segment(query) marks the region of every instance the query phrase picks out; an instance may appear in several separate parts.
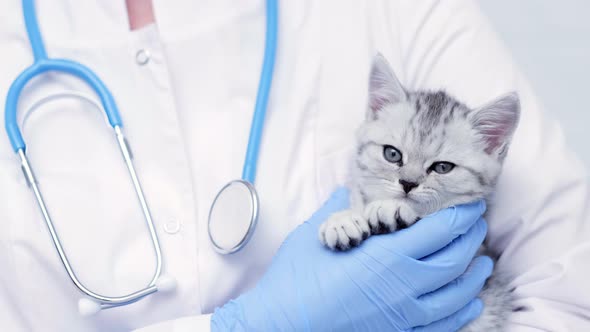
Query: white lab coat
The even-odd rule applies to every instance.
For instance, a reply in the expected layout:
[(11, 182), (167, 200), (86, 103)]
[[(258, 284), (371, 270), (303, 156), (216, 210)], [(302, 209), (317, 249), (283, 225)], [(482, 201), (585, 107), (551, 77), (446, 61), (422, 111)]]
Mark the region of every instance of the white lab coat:
[[(225, 257), (215, 253), (208, 239), (206, 221), (210, 203), (223, 183), (240, 176), (262, 59), (265, 14), (263, 0), (170, 1), (154, 0), (157, 25), (129, 32), (124, 1), (53, 1), (36, 1), (41, 29), (50, 56), (72, 58), (92, 68), (112, 90), (119, 106), (138, 170), (162, 245), (165, 272), (179, 283), (174, 294), (155, 294), (133, 304), (104, 311), (86, 319), (77, 314), (77, 301), (81, 296), (67, 276), (54, 249), (40, 213), (22, 175), (17, 158), (3, 133), (0, 137), (0, 327), (4, 331), (125, 331), (144, 327), (149, 331), (208, 330), (209, 313), (253, 285), (260, 278), (286, 234), (312, 214), (334, 189), (345, 182), (349, 161), (354, 149), (354, 130), (364, 118), (368, 71), (372, 55), (380, 50), (388, 59), (407, 88), (445, 89), (473, 107), (515, 88), (520, 95), (524, 112), (488, 215), (490, 247), (503, 253), (496, 267), (510, 274), (520, 310), (509, 317), (509, 331), (583, 331), (590, 327), (590, 288), (586, 279), (590, 271), (590, 201), (585, 171), (566, 145), (561, 130), (542, 110), (528, 84), (472, 1), (308, 0), (280, 2), (280, 29), (276, 68), (261, 150), (256, 183), (262, 203), (258, 227), (250, 243), (239, 253)], [(112, 295), (133, 291), (149, 282), (155, 264), (142, 215), (112, 133), (101, 114), (78, 102), (59, 100), (29, 115), (22, 126), (28, 153), (75, 272), (90, 289)], [(0, 3), (0, 96), (4, 98), (11, 82), (32, 60), (18, 0), (5, 0)], [(33, 82), (21, 98), (20, 114), (39, 97), (64, 89), (88, 91), (78, 80), (53, 74)], [(137, 51), (149, 52), (149, 61), (142, 66), (136, 62)]]

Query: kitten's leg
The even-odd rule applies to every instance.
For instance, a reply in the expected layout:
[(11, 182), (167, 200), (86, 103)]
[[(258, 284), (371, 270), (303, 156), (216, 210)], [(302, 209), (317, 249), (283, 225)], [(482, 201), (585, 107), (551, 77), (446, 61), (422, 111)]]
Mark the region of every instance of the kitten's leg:
[(401, 204), (398, 213), (396, 220), (398, 225), (398, 229), (402, 229), (408, 227), (413, 224), (417, 222), (421, 217), (416, 210), (407, 204)]
[[(487, 281), (482, 291), (478, 297), (483, 301), (484, 305), (483, 311), (479, 317), (460, 330), (460, 332), (497, 331), (504, 331), (506, 327), (506, 323), (513, 312), (518, 310), (514, 303), (515, 299), (510, 284), (510, 279), (507, 274), (499, 272), (495, 267), (492, 275)], [(495, 253), (491, 251), (483, 244), (475, 256), (486, 255), (496, 261), (497, 257)]]
[(364, 210), (364, 216), (367, 220), (372, 234), (379, 234), (391, 232), (405, 228), (417, 221), (419, 216), (408, 204), (394, 200), (376, 200), (367, 204)]
[(460, 330), (460, 332), (503, 331), (506, 329), (506, 323), (513, 312), (517, 310), (514, 305), (514, 296), (509, 286), (508, 278), (500, 274), (495, 271), (487, 281), (482, 291), (478, 297), (483, 301), (484, 305), (483, 311), (479, 317)]
[(331, 249), (346, 250), (358, 245), (369, 236), (370, 232), (368, 222), (362, 215), (362, 198), (358, 189), (351, 190), (351, 209), (332, 214), (320, 227), (319, 232), (319, 236), (322, 243)]

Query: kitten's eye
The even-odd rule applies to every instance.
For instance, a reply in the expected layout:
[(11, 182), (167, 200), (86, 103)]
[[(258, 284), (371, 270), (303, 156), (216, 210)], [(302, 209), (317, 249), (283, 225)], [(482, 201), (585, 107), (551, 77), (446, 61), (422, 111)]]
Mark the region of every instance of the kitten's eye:
[(402, 159), (402, 155), (401, 152), (394, 147), (389, 145), (385, 145), (384, 147), (383, 154), (384, 158), (389, 162), (394, 163), (401, 163)]
[(455, 164), (448, 162), (436, 162), (429, 168), (432, 170), (436, 172), (436, 173), (443, 174), (449, 173), (455, 166)]

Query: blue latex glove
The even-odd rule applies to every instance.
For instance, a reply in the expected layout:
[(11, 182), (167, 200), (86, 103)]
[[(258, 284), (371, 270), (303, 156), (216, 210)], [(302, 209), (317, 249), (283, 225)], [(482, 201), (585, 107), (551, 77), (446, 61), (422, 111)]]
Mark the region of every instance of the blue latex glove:
[(213, 331), (272, 331), (311, 330), (315, 331), (340, 330), (387, 331), (455, 331), (481, 314), (482, 302), (476, 298), (492, 269), (492, 261), (487, 257), (473, 258), (485, 237), (487, 226), (481, 216), (485, 209), (483, 202), (447, 209), (424, 218), (409, 228), (395, 233), (370, 237), (358, 247), (345, 252), (332, 251), (322, 246), (317, 236), (319, 225), (333, 213), (348, 207), (348, 191), (342, 189), (335, 192), (326, 204), (305, 223), (296, 228), (287, 238), (278, 251), (266, 273), (254, 288), (216, 310), (212, 316), (211, 326)]

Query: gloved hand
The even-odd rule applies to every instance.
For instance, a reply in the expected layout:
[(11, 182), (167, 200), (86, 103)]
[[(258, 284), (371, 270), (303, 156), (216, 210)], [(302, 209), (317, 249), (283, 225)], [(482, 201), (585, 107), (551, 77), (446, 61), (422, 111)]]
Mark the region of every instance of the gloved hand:
[(357, 248), (344, 252), (336, 252), (323, 247), (317, 237), (319, 226), (331, 213), (348, 208), (348, 190), (340, 189), (334, 193), (327, 203), (306, 222), (295, 229), (287, 238), (278, 251), (266, 273), (254, 288), (216, 310), (212, 316), (211, 326), (213, 331), (293, 331), (307, 330), (320, 331), (335, 330), (392, 331), (455, 331), (479, 315), (483, 304), (476, 298), (492, 269), (492, 260), (484, 256), (473, 259), (485, 236), (487, 227), (481, 216), (485, 209), (483, 202), (447, 209), (424, 218), (409, 228), (391, 234), (372, 236)]

